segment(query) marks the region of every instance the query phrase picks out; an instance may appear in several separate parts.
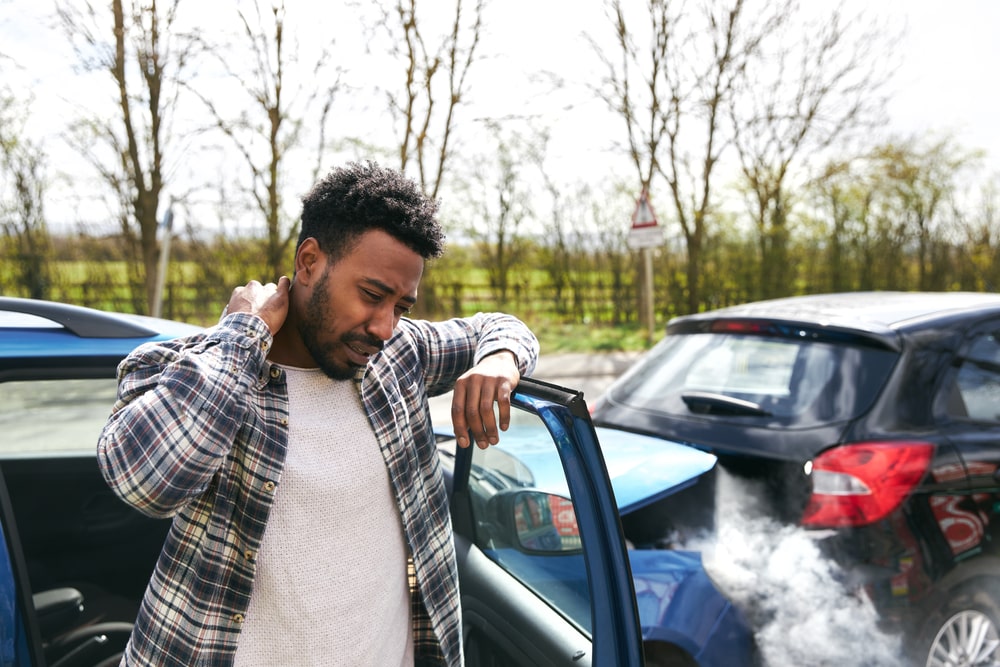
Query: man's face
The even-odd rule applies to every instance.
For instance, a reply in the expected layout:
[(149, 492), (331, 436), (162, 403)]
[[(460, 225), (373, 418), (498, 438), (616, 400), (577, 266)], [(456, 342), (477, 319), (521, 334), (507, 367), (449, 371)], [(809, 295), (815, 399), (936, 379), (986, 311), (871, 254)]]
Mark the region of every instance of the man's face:
[(381, 350), (384, 344), (392, 335), (399, 320), (415, 303), (424, 263), (421, 256), (387, 233), (374, 229), (362, 236), (353, 251), (334, 264), (324, 255), (311, 289), (298, 323), (298, 331), (303, 343), (315, 362), (329, 377), (339, 380), (351, 379), (358, 368), (367, 365), (369, 358)]

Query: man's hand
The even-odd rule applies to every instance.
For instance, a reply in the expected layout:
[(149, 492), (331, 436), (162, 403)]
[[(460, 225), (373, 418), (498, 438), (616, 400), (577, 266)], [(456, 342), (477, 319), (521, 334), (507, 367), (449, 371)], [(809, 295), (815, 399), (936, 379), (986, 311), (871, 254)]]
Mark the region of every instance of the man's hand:
[[(500, 351), (486, 357), (459, 378), (454, 388), (451, 412), (454, 430), (459, 447), (468, 447), (470, 443), (469, 436), (470, 432), (478, 447), (482, 449), (499, 442), (499, 431), (507, 430), (510, 420), (510, 397), (520, 378), (515, 356), (510, 351)], [(498, 407), (495, 413), (494, 404)]]
[(277, 284), (271, 283), (263, 285), (254, 279), (245, 285), (234, 288), (230, 300), (223, 312), (223, 316), (238, 312), (245, 312), (258, 315), (263, 320), (273, 335), (280, 329), (286, 318), (288, 310), (290, 282), (288, 277), (282, 275)]

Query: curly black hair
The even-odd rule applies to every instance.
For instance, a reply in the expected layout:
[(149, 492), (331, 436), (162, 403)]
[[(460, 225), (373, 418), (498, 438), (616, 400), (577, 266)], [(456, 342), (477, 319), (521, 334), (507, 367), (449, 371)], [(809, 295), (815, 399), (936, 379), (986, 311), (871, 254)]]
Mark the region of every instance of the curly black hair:
[(303, 198), (300, 233), (297, 246), (310, 237), (316, 238), (321, 250), (335, 262), (351, 251), (361, 235), (374, 229), (385, 231), (427, 260), (441, 256), (444, 246), (444, 235), (436, 217), (437, 203), (422, 193), (414, 182), (398, 172), (369, 161), (365, 163), (352, 162), (334, 170), (314, 186)]

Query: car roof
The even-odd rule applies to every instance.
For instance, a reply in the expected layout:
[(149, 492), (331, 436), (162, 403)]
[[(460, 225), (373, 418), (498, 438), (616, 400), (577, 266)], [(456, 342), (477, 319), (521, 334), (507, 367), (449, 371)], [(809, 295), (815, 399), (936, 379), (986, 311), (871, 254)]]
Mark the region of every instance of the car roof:
[(105, 366), (115, 364), (140, 344), (148, 341), (163, 340), (200, 331), (201, 327), (171, 320), (110, 312), (50, 301), (7, 297), (0, 297), (0, 376), (10, 377), (8, 372), (18, 368), (29, 368), (40, 365), (40, 360), (46, 360), (50, 368), (59, 359), (91, 359)]
[(773, 321), (819, 325), (826, 328), (863, 332), (890, 338), (901, 332), (943, 322), (973, 313), (1000, 314), (1000, 294), (969, 292), (914, 292), (868, 291), (797, 296), (753, 302), (675, 318), (668, 325), (668, 333), (703, 330), (704, 325), (722, 319), (765, 319)]

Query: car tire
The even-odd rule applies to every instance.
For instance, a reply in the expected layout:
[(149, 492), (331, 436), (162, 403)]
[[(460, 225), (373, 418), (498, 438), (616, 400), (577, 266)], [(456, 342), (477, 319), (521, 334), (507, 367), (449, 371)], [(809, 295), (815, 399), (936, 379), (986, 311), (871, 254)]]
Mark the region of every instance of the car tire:
[(994, 583), (986, 585), (978, 582), (964, 585), (953, 593), (946, 604), (929, 619), (922, 640), (920, 658), (915, 664), (930, 667), (956, 666), (961, 667), (976, 667), (1000, 664), (1000, 588)]

